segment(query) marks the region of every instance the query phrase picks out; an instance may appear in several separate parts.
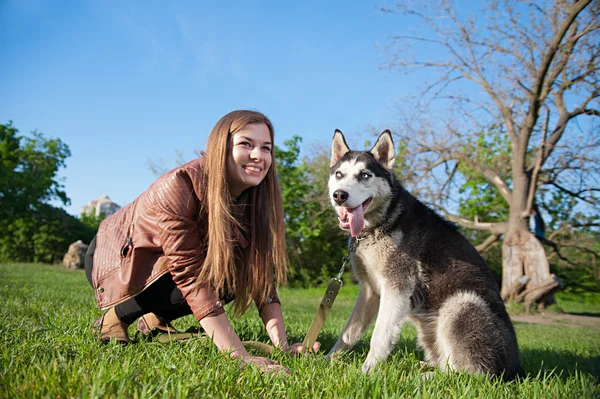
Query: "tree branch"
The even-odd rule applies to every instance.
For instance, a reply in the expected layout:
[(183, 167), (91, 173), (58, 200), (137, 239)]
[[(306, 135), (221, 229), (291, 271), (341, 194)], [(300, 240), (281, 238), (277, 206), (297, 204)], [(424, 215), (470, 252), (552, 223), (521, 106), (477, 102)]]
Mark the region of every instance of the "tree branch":
[(546, 81), (552, 62), (559, 50), (561, 42), (581, 11), (590, 4), (592, 0), (580, 0), (573, 3), (570, 10), (568, 10), (566, 18), (559, 27), (553, 39), (548, 46), (548, 51), (544, 54), (535, 83), (532, 89), (533, 94), (530, 99), (529, 104), (529, 109), (526, 116), (524, 125), (521, 130), (520, 144), (520, 148), (524, 151), (530, 135), (533, 130), (537, 120), (542, 98), (541, 97), (544, 86), (550, 87), (554, 83)]
[(578, 192), (573, 191), (566, 188), (554, 181), (552, 181), (547, 184), (550, 184), (554, 186), (565, 193), (580, 200), (590, 204), (592, 205), (596, 205), (596, 203), (593, 198), (586, 198), (580, 195), (583, 193), (587, 192), (600, 191), (599, 189), (589, 188), (591, 189), (582, 190)]
[(540, 146), (536, 158), (536, 162), (533, 169), (531, 176), (529, 190), (526, 207), (524, 211), (523, 217), (529, 217), (531, 213), (532, 208), (537, 187), (538, 175), (542, 165), (543, 160), (543, 156), (548, 126), (550, 116), (550, 112), (548, 109), (542, 130), (542, 134)]
[(498, 241), (501, 235), (497, 234), (490, 234), (484, 242), (480, 244), (475, 247), (476, 250), (481, 253), (486, 251)]
[(447, 219), (464, 227), (480, 230), (486, 230), (498, 235), (504, 234), (508, 228), (508, 224), (504, 222), (493, 223), (487, 222), (472, 221), (452, 214), (447, 214)]

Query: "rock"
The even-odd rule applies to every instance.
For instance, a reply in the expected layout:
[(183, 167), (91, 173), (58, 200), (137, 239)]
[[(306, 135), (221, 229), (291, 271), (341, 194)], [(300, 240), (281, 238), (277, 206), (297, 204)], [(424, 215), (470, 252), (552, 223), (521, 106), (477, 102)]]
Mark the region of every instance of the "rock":
[(70, 245), (68, 251), (64, 256), (63, 261), (64, 266), (68, 268), (84, 268), (85, 261), (85, 257), (88, 247), (89, 246), (81, 241), (83, 240), (78, 240)]

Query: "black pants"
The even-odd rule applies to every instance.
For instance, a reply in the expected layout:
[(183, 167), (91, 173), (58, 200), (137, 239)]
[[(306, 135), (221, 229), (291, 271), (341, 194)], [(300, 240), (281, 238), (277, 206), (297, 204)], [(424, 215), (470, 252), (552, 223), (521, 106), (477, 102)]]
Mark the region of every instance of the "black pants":
[[(154, 313), (161, 322), (165, 323), (193, 313), (192, 312), (181, 291), (177, 287), (169, 273), (161, 277), (139, 294), (115, 306), (115, 311), (118, 318), (123, 322), (130, 324), (143, 315), (149, 313)], [(93, 257), (96, 245), (96, 238), (94, 238), (89, 245), (85, 261), (85, 270), (88, 281), (92, 284)]]

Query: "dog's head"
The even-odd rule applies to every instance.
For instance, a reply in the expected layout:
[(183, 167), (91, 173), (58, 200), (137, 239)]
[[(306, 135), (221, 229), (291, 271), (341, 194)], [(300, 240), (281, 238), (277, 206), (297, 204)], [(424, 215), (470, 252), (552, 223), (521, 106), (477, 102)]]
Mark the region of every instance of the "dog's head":
[(345, 230), (349, 230), (353, 237), (358, 236), (365, 226), (379, 221), (382, 215), (382, 209), (390, 200), (392, 172), (395, 161), (394, 147), (390, 131), (386, 130), (381, 134), (373, 147), (370, 151), (353, 151), (349, 148), (341, 131), (336, 130), (333, 137), (330, 167), (330, 176), (328, 184), (330, 200), (339, 217), (340, 227)]

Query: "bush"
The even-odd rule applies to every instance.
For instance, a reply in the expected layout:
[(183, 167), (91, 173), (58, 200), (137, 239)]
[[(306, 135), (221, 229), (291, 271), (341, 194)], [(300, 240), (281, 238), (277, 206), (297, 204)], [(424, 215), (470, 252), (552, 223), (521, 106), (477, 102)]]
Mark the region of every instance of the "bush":
[(44, 204), (37, 211), (30, 214), (8, 220), (0, 220), (0, 262), (14, 261), (19, 262), (33, 262), (60, 263), (70, 244), (78, 240), (89, 243), (96, 233), (97, 229), (82, 222), (62, 209)]

